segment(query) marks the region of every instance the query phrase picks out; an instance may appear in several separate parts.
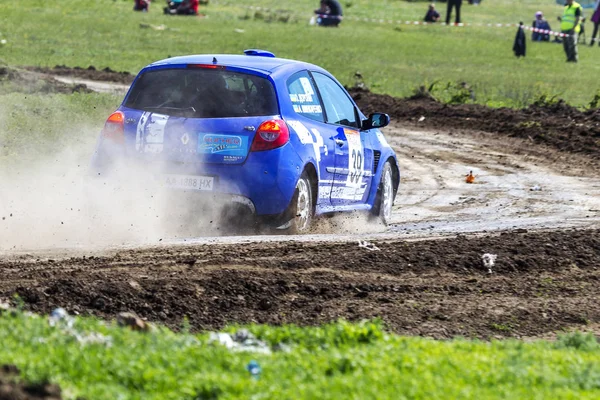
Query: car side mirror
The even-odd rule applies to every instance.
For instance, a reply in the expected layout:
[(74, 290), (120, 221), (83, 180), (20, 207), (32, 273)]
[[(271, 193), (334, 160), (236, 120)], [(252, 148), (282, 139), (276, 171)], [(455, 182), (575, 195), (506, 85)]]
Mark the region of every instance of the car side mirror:
[(387, 126), (390, 122), (390, 118), (388, 114), (380, 113), (371, 113), (368, 118), (362, 121), (362, 129), (367, 130), (375, 128), (381, 128)]

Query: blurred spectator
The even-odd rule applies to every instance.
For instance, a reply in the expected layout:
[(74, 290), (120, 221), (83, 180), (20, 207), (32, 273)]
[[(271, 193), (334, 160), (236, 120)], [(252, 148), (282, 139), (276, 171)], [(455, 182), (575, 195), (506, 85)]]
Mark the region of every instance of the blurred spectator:
[[(551, 31), (551, 28), (547, 20), (545, 20), (541, 11), (535, 12), (535, 19), (533, 22), (532, 27), (538, 29)], [(548, 33), (537, 32), (533, 31), (532, 34), (532, 41), (550, 41), (550, 34)]]
[(185, 0), (181, 1), (173, 0), (167, 0), (167, 6), (163, 9), (165, 14), (178, 15), (198, 15), (199, 0)]
[(320, 8), (314, 11), (317, 15), (317, 24), (320, 26), (332, 26), (337, 27), (342, 19), (342, 8), (338, 0), (320, 0)]
[(149, 10), (150, 0), (134, 0), (134, 6), (133, 10), (135, 11), (139, 11), (146, 12)]
[[(591, 37), (590, 46), (593, 46), (596, 39), (595, 39), (598, 32), (598, 29), (600, 25), (600, 0), (598, 0), (595, 6), (595, 10), (591, 18), (591, 20), (594, 24), (594, 29)], [(599, 41), (599, 46), (600, 44), (600, 39)]]
[(430, 4), (427, 12), (423, 21), (433, 23), (439, 21), (440, 17), (440, 14), (435, 10), (435, 6), (432, 2), (432, 4)]
[(456, 14), (455, 17), (455, 24), (459, 24), (461, 20), (460, 17), (460, 9), (462, 4), (462, 0), (447, 0), (446, 24), (449, 25), (453, 6), (455, 9)]

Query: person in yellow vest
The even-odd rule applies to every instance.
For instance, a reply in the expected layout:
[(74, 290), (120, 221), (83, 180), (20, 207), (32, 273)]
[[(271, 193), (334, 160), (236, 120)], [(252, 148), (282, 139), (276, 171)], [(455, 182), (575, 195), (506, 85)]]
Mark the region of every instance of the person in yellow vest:
[(566, 0), (563, 16), (558, 18), (561, 23), (561, 33), (568, 35), (563, 38), (563, 45), (567, 58), (567, 62), (578, 62), (577, 36), (581, 29), (582, 9), (581, 5), (573, 0)]

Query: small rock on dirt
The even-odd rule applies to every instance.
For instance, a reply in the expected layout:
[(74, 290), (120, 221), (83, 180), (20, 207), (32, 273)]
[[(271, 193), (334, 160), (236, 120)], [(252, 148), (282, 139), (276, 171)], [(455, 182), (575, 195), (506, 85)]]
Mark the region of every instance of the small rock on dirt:
[(149, 331), (150, 327), (149, 324), (144, 321), (140, 318), (134, 313), (128, 312), (123, 312), (118, 314), (117, 319), (117, 325), (124, 327), (128, 327), (135, 331), (145, 331), (143, 332)]

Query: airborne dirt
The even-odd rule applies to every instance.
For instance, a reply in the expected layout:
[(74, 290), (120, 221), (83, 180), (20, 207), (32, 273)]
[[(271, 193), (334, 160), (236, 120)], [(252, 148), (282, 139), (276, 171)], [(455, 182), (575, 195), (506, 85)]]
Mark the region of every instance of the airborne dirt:
[[(217, 329), (226, 324), (247, 322), (316, 324), (342, 317), (352, 320), (381, 317), (393, 332), (444, 338), (460, 335), (470, 337), (546, 337), (561, 329), (599, 330), (600, 306), (596, 303), (600, 293), (600, 177), (597, 171), (600, 149), (596, 112), (582, 112), (563, 105), (527, 110), (492, 110), (477, 105), (445, 106), (427, 99), (401, 100), (362, 91), (352, 91), (363, 111), (389, 111), (397, 122), (384, 133), (398, 153), (402, 178), (390, 229), (366, 226), (360, 218), (326, 220), (324, 233), (297, 237), (211, 237), (174, 241), (166, 240), (138, 248), (0, 251), (0, 298), (9, 298), (17, 292), (29, 310), (47, 312), (58, 305), (76, 313), (112, 317), (120, 311), (136, 311), (140, 316), (178, 328), (186, 316), (195, 329)], [(98, 71), (87, 69), (68, 75), (72, 79), (108, 79)], [(483, 254), (497, 255), (494, 266), (484, 266)], [(464, 183), (469, 170), (476, 176), (473, 184)], [(126, 83), (120, 72), (116, 76), (112, 81)]]

